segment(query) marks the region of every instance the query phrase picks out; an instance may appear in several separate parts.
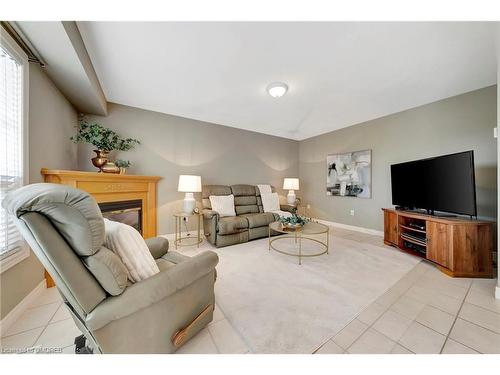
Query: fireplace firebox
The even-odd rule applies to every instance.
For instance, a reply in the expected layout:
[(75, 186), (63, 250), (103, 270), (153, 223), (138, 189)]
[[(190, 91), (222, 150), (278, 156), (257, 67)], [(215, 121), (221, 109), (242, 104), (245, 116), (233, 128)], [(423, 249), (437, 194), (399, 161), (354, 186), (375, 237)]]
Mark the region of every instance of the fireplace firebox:
[(126, 200), (128, 201), (104, 202), (98, 204), (104, 217), (110, 220), (120, 222), (132, 226), (142, 234), (143, 234), (142, 227), (142, 200)]

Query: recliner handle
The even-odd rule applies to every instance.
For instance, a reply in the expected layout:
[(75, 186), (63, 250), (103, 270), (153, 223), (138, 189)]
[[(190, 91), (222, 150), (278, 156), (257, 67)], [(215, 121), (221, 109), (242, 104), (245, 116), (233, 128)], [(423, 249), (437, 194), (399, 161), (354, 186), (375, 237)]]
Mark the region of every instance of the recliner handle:
[(213, 304), (210, 304), (190, 323), (184, 328), (181, 329), (174, 334), (171, 339), (172, 343), (175, 347), (179, 347), (184, 344), (187, 336), (189, 332), (194, 325), (201, 320), (209, 313), (210, 309), (213, 310)]

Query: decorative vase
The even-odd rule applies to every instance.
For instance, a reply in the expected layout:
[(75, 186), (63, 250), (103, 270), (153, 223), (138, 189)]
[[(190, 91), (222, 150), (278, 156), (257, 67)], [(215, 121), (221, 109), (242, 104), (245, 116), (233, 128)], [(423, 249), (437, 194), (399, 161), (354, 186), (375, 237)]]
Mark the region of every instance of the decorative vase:
[(107, 173), (112, 173), (116, 174), (120, 173), (120, 168), (116, 166), (114, 162), (110, 162), (108, 161), (101, 167), (102, 172)]
[(108, 161), (108, 156), (109, 152), (108, 151), (98, 150), (92, 150), (96, 153), (95, 157), (91, 159), (92, 163), (95, 167), (99, 169), (99, 172), (103, 172), (102, 168)]

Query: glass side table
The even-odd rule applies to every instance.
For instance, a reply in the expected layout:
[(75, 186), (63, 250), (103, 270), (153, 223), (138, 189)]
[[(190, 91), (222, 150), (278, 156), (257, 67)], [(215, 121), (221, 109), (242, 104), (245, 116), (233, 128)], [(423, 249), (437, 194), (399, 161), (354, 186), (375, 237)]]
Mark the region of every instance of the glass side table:
[[(189, 213), (180, 212), (174, 213), (175, 227), (175, 238), (174, 243), (176, 248), (184, 246), (192, 246), (196, 245), (198, 247), (203, 240), (201, 236), (201, 225), (202, 213)], [(190, 218), (192, 217), (196, 219), (197, 227), (197, 237), (187, 235), (182, 237), (182, 225), (185, 218)]]

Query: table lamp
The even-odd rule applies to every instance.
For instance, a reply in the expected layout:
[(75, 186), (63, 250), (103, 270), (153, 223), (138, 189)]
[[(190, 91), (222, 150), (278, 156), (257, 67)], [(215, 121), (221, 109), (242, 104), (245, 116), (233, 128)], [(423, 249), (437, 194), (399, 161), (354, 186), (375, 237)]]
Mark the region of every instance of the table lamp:
[(296, 199), (295, 190), (299, 190), (299, 179), (297, 178), (286, 178), (284, 179), (283, 188), (285, 190), (289, 190), (287, 197), (287, 203), (291, 205), (295, 205)]
[(201, 177), (193, 175), (180, 175), (178, 185), (178, 192), (185, 192), (185, 197), (183, 203), (183, 211), (186, 213), (192, 213), (196, 205), (196, 202), (193, 195), (194, 192), (202, 192), (201, 185)]

